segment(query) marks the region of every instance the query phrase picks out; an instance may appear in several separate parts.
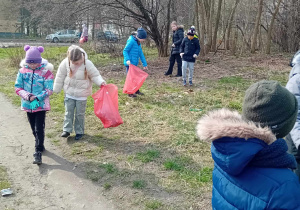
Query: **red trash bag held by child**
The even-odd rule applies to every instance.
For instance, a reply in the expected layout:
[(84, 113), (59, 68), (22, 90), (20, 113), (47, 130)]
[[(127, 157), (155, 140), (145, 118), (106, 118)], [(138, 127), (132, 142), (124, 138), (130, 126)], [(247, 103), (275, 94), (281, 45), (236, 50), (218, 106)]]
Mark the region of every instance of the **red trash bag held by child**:
[(139, 68), (138, 67), (131, 64), (130, 66), (129, 64), (129, 68), (125, 82), (123, 90), (123, 93), (129, 94), (133, 94), (136, 93), (137, 89), (138, 91), (148, 76), (148, 74), (144, 71)]
[(82, 44), (85, 42), (85, 38), (83, 37), (82, 36), (79, 40), (79, 43)]
[(94, 100), (94, 112), (97, 117), (101, 120), (105, 128), (113, 127), (117, 127), (118, 125), (123, 124), (123, 121), (119, 113), (118, 108), (118, 89), (116, 85), (112, 84), (106, 84), (108, 85), (104, 85), (95, 93), (92, 96)]

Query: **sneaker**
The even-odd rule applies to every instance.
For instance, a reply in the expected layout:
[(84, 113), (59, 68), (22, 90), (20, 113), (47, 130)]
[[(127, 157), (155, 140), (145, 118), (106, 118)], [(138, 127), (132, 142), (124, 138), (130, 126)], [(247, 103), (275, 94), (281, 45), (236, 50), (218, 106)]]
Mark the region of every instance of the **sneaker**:
[(135, 94), (142, 95), (144, 95), (144, 93), (143, 93), (138, 90)]
[(75, 139), (76, 140), (77, 140), (81, 139), (84, 135), (85, 134), (76, 134)]
[(183, 86), (186, 86), (186, 81), (184, 79), (183, 84)]
[(33, 155), (34, 159), (33, 164), (41, 165), (42, 163), (42, 153), (40, 152), (35, 152)]
[(189, 81), (189, 85), (192, 86), (193, 86), (193, 85), (192, 81)]
[(135, 94), (128, 94), (128, 96), (134, 98), (138, 96)]
[(165, 72), (164, 75), (166, 76), (173, 75), (167, 72)]
[(65, 131), (63, 131), (63, 134), (62, 132), (61, 137), (68, 138), (66, 137), (70, 136), (70, 133)]

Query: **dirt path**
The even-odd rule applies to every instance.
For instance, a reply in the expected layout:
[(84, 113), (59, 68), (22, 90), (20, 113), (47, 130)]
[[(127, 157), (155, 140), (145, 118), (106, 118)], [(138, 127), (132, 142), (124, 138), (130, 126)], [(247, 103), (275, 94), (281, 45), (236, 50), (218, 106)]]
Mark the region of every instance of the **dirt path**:
[(63, 158), (58, 150), (46, 139), (45, 144), (46, 150), (43, 155), (43, 164), (39, 166), (32, 164), (32, 155), (34, 151), (34, 139), (25, 113), (12, 105), (1, 93), (0, 95), (0, 164), (8, 169), (9, 177), (12, 182), (12, 188), (14, 191), (14, 195), (7, 197), (0, 197), (0, 209), (5, 209), (26, 210), (31, 209), (40, 210), (44, 209), (49, 210), (56, 210), (60, 209), (71, 210), (81, 209), (98, 210), (105, 210), (114, 209), (112, 202), (105, 199), (101, 193), (100, 188), (84, 178), (83, 174), (77, 169), (75, 163), (69, 162)]

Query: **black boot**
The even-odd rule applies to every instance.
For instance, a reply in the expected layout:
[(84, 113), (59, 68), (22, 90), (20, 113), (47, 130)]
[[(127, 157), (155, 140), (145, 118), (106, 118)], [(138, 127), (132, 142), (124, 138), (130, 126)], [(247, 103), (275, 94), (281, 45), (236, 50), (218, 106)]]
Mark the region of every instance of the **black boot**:
[(138, 90), (135, 94), (142, 95), (144, 95), (144, 93), (143, 93)]
[(61, 137), (68, 138), (66, 137), (70, 136), (70, 133), (65, 131), (63, 131), (63, 134), (62, 132)]
[(33, 155), (34, 159), (33, 164), (37, 164), (38, 165), (42, 164), (42, 153), (40, 152), (35, 152)]

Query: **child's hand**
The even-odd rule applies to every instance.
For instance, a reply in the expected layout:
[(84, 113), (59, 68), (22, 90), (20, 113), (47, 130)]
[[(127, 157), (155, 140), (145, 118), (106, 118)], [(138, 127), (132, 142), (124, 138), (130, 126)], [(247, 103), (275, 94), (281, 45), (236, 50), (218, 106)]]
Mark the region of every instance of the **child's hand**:
[(148, 69), (147, 65), (146, 67), (143, 67), (143, 70), (148, 70)]
[(106, 83), (105, 81), (101, 83), (100, 87), (101, 87), (107, 84)]
[(184, 54), (185, 53), (180, 53), (180, 57), (182, 58)]
[(175, 44), (173, 42), (172, 47), (175, 47)]
[(30, 98), (30, 100), (31, 102), (35, 100), (36, 98), (35, 94), (34, 96), (33, 94)]
[(129, 60), (125, 62), (127, 63), (125, 64), (130, 65), (131, 64)]
[(197, 58), (197, 54), (195, 54), (194, 53), (193, 58)]

